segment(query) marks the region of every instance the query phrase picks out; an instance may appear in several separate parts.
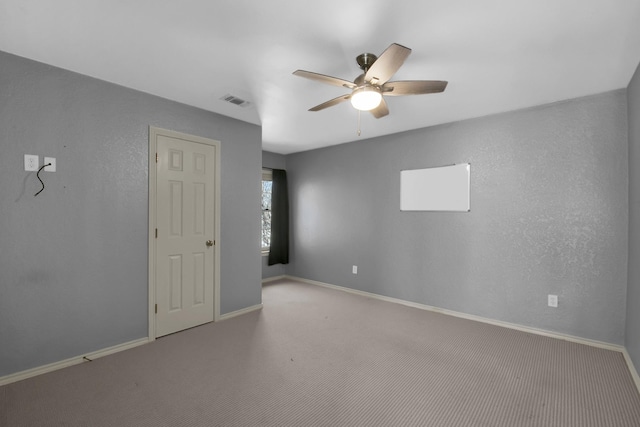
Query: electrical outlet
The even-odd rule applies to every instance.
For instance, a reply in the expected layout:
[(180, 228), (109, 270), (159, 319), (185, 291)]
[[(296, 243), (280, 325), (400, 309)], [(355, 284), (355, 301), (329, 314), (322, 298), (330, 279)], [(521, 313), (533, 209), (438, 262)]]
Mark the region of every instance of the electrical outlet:
[(357, 275), (358, 268), (357, 265), (353, 265), (352, 268), (352, 273), (355, 275)]
[(548, 306), (550, 307), (554, 307), (554, 308), (558, 307), (558, 296), (549, 294), (548, 297)]
[(24, 157), (24, 170), (27, 171), (36, 171), (38, 170), (39, 162), (39, 156), (37, 155), (31, 155), (25, 154)]
[(45, 157), (44, 160), (44, 165), (50, 164), (50, 166), (45, 166), (44, 171), (47, 172), (56, 172), (56, 158), (49, 157)]

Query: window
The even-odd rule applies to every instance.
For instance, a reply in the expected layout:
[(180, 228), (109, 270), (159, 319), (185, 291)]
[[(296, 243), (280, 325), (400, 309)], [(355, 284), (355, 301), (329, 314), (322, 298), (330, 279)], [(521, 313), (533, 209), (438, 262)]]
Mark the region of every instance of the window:
[(272, 171), (267, 169), (263, 169), (262, 174), (262, 194), (261, 201), (262, 219), (261, 248), (263, 253), (268, 253), (270, 248), (271, 240), (271, 207), (272, 185)]

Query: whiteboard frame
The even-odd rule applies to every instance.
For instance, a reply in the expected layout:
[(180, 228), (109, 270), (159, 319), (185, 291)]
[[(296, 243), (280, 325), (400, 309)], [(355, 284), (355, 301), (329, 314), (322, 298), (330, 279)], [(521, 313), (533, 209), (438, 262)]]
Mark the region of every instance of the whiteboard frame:
[(401, 170), (400, 175), (400, 210), (404, 212), (411, 211), (456, 212), (470, 212), (470, 185), (471, 163), (466, 163), (456, 164), (419, 169)]

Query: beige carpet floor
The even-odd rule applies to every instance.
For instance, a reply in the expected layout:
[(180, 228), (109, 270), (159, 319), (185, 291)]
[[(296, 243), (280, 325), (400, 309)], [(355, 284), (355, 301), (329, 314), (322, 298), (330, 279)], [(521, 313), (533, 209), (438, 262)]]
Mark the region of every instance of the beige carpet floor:
[(30, 379), (0, 387), (0, 426), (542, 426), (640, 426), (640, 397), (620, 353), (429, 312), (307, 284), (281, 280), (263, 287), (263, 310), (178, 333), (140, 347)]

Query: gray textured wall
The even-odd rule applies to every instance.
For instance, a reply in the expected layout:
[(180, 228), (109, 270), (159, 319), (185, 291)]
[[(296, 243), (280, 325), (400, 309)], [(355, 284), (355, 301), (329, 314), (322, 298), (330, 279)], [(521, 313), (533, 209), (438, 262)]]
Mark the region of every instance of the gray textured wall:
[[(260, 260), (255, 237), (259, 235), (259, 188), (261, 157), (261, 131), (260, 127), (0, 52), (0, 262), (0, 376), (147, 336), (147, 293), (148, 125), (221, 140), (221, 313), (261, 303)], [(33, 196), (40, 187), (35, 174), (23, 170), (23, 154), (57, 157), (58, 172), (41, 173), (47, 187), (38, 197)]]
[[(288, 274), (475, 315), (616, 344), (623, 344), (627, 279), (628, 210), (626, 92), (621, 90), (580, 99), (290, 155), (286, 159), (292, 203), (292, 256)], [(471, 162), (471, 213), (399, 212), (399, 186), (400, 170)], [(559, 295), (559, 308), (547, 308), (547, 294)], [(359, 265), (358, 275), (351, 274), (352, 265)]]
[[(264, 151), (262, 153), (262, 164), (263, 168), (280, 169), (286, 170), (286, 157), (280, 154)], [(262, 279), (277, 277), (286, 274), (286, 267), (281, 264), (277, 264), (270, 266), (268, 264), (268, 256), (262, 256)]]
[(626, 321), (625, 344), (637, 370), (640, 369), (640, 263), (637, 262), (640, 258), (640, 166), (640, 118), (640, 65), (634, 75), (627, 89), (628, 105), (629, 161), (629, 247), (628, 251), (629, 259)]

